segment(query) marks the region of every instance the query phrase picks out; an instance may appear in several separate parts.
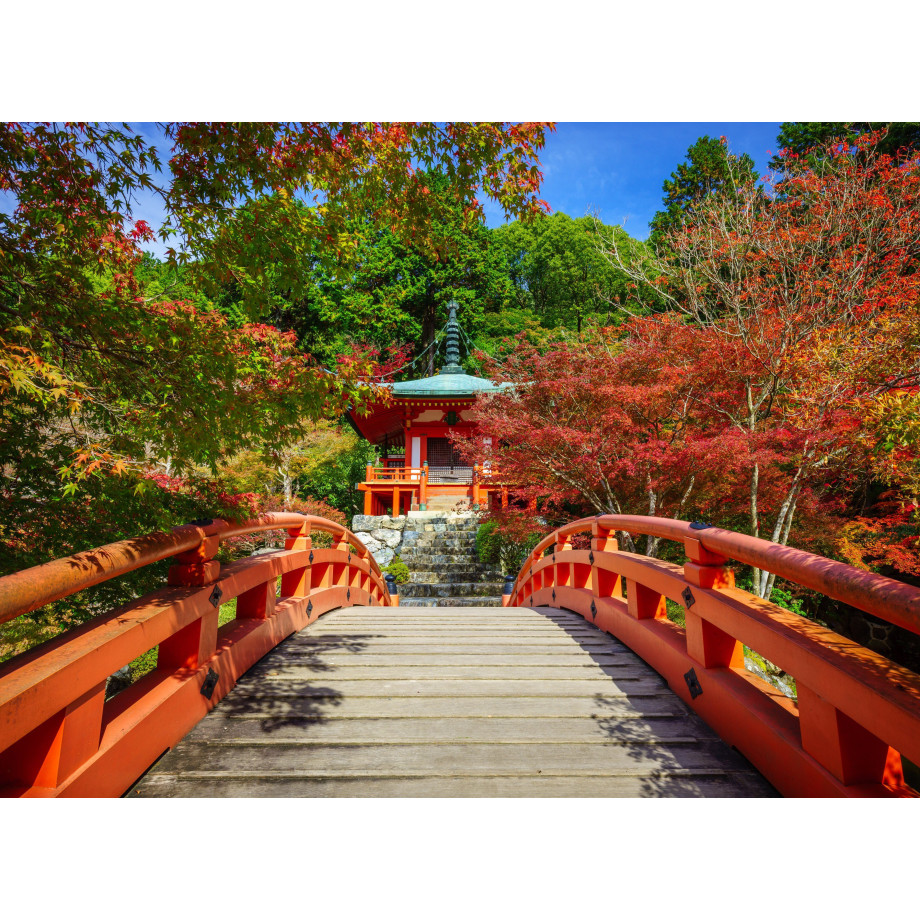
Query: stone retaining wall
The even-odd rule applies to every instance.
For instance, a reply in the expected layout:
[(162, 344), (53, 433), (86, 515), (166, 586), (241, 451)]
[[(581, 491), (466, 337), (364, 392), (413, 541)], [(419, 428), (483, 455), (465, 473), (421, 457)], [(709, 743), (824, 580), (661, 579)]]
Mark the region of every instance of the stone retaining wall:
[(394, 518), (385, 515), (381, 516), (355, 515), (350, 528), (365, 545), (381, 567), (388, 565), (397, 554), (415, 544), (423, 532), (443, 532), (453, 528), (449, 525), (454, 525), (471, 520), (474, 515), (470, 513), (453, 513), (446, 514), (411, 517), (402, 516)]

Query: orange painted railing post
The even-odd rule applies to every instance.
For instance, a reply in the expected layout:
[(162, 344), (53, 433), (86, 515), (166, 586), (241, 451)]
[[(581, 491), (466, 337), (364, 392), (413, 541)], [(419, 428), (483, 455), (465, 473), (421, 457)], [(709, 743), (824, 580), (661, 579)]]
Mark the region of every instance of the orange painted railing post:
[[(685, 600), (685, 623), (688, 654), (706, 668), (726, 667), (731, 668), (744, 668), (743, 645), (729, 634), (718, 628), (693, 611), (693, 587), (689, 587)], [(683, 541), (687, 558), (684, 565), (684, 577), (691, 586), (707, 589), (727, 587), (734, 587), (734, 572), (726, 566), (729, 560), (723, 556), (706, 550), (698, 540), (688, 538)]]
[(660, 591), (631, 579), (625, 579), (627, 602), (627, 609), (630, 616), (637, 620), (654, 619), (666, 619), (666, 600)]
[(592, 525), (591, 552), (593, 556), (591, 578), (592, 592), (595, 597), (611, 597), (622, 598), (622, 580), (620, 576), (606, 569), (598, 567), (599, 555), (605, 552), (616, 552), (618, 548), (618, 542), (612, 535), (612, 531), (602, 525), (599, 521), (595, 520)]
[(0, 784), (5, 785), (53, 789), (69, 778), (86, 760), (96, 754), (101, 739), (105, 686), (104, 680), (72, 702), (68, 706), (0, 754)]
[(419, 497), (419, 510), (425, 511), (427, 507), (428, 491), (428, 465), (427, 460), (423, 463), (421, 475)]
[[(286, 597), (309, 597), (312, 585), (312, 566), (309, 562), (306, 566), (294, 569), (282, 575), (281, 588), (281, 596)], [(288, 536), (285, 542), (285, 550), (312, 550), (311, 525), (307, 522), (299, 526), (288, 529)]]
[(903, 773), (899, 754), (869, 730), (847, 716), (810, 688), (797, 680), (797, 699), (799, 710), (799, 722), (802, 747), (844, 785), (879, 783), (885, 782), (895, 786), (903, 784)]
[(400, 489), (394, 485), (392, 496), (392, 517), (398, 517), (400, 514)]
[(181, 533), (192, 528), (200, 530), (203, 536), (198, 546), (193, 549), (174, 556), (174, 563), (168, 571), (167, 584), (175, 586), (201, 586), (214, 583), (218, 580), (220, 572), (220, 563), (214, 559), (219, 547), (219, 537), (215, 535), (204, 536), (206, 530), (213, 530), (225, 522), (216, 520), (199, 527), (193, 524), (173, 528), (173, 532)]
[[(157, 668), (163, 670), (194, 669), (213, 655), (216, 650), (218, 622), (221, 592), (218, 586), (212, 596), (211, 609), (158, 645)], [(204, 537), (198, 547), (175, 556), (175, 563), (169, 568), (167, 581), (169, 585), (200, 586), (217, 583), (220, 573), (220, 563), (213, 559), (219, 549), (219, 538), (216, 534)], [(225, 522), (214, 521), (202, 526), (205, 531), (211, 531)]]

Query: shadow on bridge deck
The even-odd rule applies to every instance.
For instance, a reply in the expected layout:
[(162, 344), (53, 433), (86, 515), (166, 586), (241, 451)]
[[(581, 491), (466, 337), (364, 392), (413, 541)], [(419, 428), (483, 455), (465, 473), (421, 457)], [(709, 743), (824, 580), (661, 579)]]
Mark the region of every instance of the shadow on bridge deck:
[(726, 745), (668, 689), (663, 679), (627, 648), (575, 614), (556, 608), (350, 608), (327, 614), (314, 625), (293, 636), (256, 664), (206, 718), (128, 793), (132, 796), (635, 796), (771, 796), (777, 793), (742, 757)]

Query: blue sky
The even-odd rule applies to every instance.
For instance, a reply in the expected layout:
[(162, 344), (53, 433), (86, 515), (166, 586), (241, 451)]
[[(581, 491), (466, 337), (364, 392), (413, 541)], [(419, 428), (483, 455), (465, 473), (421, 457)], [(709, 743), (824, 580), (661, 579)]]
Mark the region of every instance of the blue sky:
[[(779, 123), (559, 123), (555, 132), (549, 134), (540, 159), (544, 176), (541, 195), (553, 209), (575, 218), (597, 211), (603, 223), (624, 226), (631, 236), (647, 239), (649, 222), (662, 205), (662, 183), (685, 158), (688, 149), (700, 136), (727, 137), (731, 153), (747, 153), (753, 158), (760, 176), (767, 172), (767, 162), (775, 151)], [(505, 221), (500, 206), (487, 201), (486, 214), (489, 226), (497, 226)]]

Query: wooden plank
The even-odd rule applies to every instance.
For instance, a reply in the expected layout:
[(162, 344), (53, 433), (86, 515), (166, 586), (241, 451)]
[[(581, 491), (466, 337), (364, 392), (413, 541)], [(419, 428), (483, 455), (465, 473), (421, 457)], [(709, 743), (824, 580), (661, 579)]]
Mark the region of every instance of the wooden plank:
[(349, 777), (316, 778), (310, 777), (265, 776), (255, 780), (230, 776), (150, 774), (127, 797), (207, 797), (299, 797), (322, 798), (346, 797), (400, 798), (423, 797), (493, 797), (638, 798), (687, 797), (702, 798), (777, 797), (777, 792), (755, 773), (708, 773), (681, 771), (657, 776), (627, 776), (581, 777), (536, 775), (503, 777), (442, 776), (385, 778)]
[(360, 665), (364, 667), (440, 667), (461, 666), (465, 667), (550, 668), (571, 668), (611, 665), (623, 666), (635, 663), (631, 654), (623, 652), (607, 651), (590, 652), (576, 648), (560, 650), (550, 654), (503, 654), (474, 649), (457, 652), (428, 654), (417, 652), (413, 654), (349, 653), (333, 652), (321, 655), (303, 652), (295, 653), (288, 651), (272, 654), (271, 659), (246, 672), (251, 675), (293, 667), (309, 667), (314, 663), (323, 667), (338, 668)]
[(672, 717), (668, 718), (597, 719), (583, 718), (455, 718), (327, 719), (315, 714), (312, 718), (217, 719), (207, 718), (186, 736), (185, 742), (248, 743), (274, 744), (291, 742), (321, 744), (447, 743), (542, 743), (546, 744), (605, 743), (609, 740), (655, 742), (665, 741), (689, 743), (698, 739), (716, 740), (715, 734), (686, 719)]
[(181, 742), (171, 753), (156, 764), (151, 772), (249, 775), (256, 779), (270, 773), (294, 776), (409, 776), (413, 775), (480, 776), (548, 774), (564, 776), (645, 775), (684, 770), (739, 771), (749, 769), (741, 758), (720, 742), (671, 742), (664, 744), (610, 741), (605, 743), (535, 744), (369, 744), (361, 746), (286, 743), (269, 745), (253, 743), (218, 744)]
[(605, 638), (603, 634), (587, 637), (576, 644), (568, 636), (549, 636), (541, 637), (509, 636), (495, 637), (476, 635), (454, 635), (436, 638), (423, 636), (398, 636), (384, 635), (349, 638), (349, 642), (342, 642), (343, 637), (334, 635), (311, 635), (311, 629), (286, 640), (277, 647), (277, 654), (283, 654), (288, 649), (334, 650), (338, 647), (363, 649), (400, 650), (404, 653), (411, 651), (423, 654), (454, 650), (475, 649), (485, 653), (496, 650), (500, 653), (513, 653), (523, 649), (605, 649), (632, 654), (625, 646)]
[(397, 718), (412, 717), (418, 719), (476, 717), (495, 719), (510, 717), (626, 719), (635, 717), (672, 716), (688, 717), (688, 711), (682, 702), (668, 690), (661, 687), (656, 695), (630, 696), (609, 694), (578, 697), (418, 697), (305, 696), (273, 693), (270, 697), (254, 687), (247, 693), (235, 691), (223, 699), (206, 721), (250, 718), (261, 719), (282, 719), (320, 718), (324, 720), (359, 718)]
[(300, 665), (289, 663), (282, 668), (266, 663), (248, 678), (265, 682), (309, 680), (317, 675), (335, 672), (338, 676), (350, 680), (394, 681), (445, 680), (528, 680), (553, 682), (575, 680), (595, 680), (602, 684), (608, 683), (610, 678), (645, 678), (649, 676), (646, 666), (628, 661), (603, 664), (589, 661), (582, 664), (570, 664), (553, 667), (516, 665), (504, 666), (459, 663), (448, 665), (430, 666), (424, 663), (396, 666), (380, 665), (365, 666), (363, 662), (357, 661), (338, 668), (322, 663)]
[[(457, 679), (429, 680), (331, 679), (324, 675), (318, 675), (311, 681), (284, 680), (276, 682), (275, 686), (287, 693), (316, 697), (335, 697), (350, 696), (383, 697), (395, 696), (506, 697), (585, 696), (598, 694), (643, 695), (660, 693), (667, 687), (662, 678), (655, 676), (635, 678), (564, 680), (559, 681), (498, 679), (492, 680), (463, 680)], [(250, 696), (266, 696), (265, 684), (242, 683), (233, 692), (248, 691)]]

